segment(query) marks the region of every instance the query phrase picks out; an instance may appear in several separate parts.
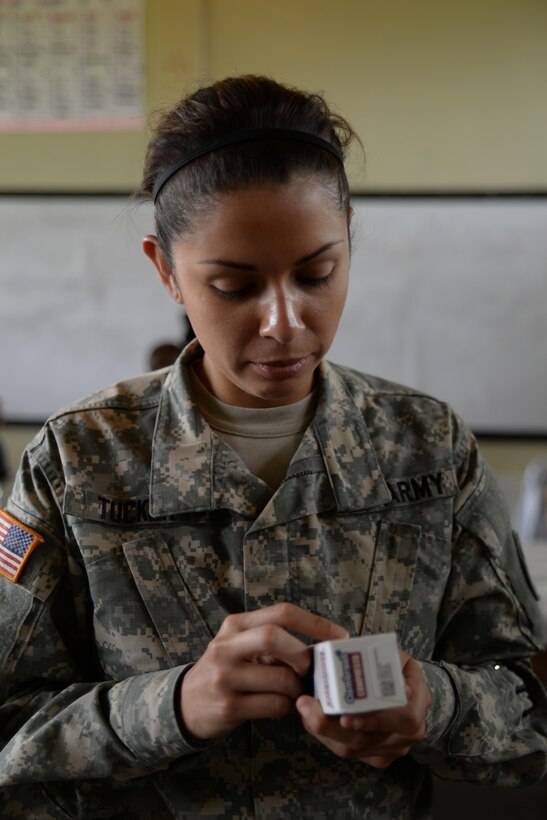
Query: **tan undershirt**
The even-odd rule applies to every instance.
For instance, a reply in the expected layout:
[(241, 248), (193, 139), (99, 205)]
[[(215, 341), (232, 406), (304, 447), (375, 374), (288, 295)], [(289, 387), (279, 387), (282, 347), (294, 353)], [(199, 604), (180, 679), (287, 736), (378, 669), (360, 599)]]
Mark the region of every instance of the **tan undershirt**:
[(220, 401), (207, 390), (192, 370), (192, 393), (200, 411), (214, 432), (235, 450), (250, 471), (266, 483), (275, 491), (285, 476), (289, 464), (314, 413), (315, 407), (315, 390), (299, 402), (279, 407), (265, 408), (250, 408), (233, 406)]

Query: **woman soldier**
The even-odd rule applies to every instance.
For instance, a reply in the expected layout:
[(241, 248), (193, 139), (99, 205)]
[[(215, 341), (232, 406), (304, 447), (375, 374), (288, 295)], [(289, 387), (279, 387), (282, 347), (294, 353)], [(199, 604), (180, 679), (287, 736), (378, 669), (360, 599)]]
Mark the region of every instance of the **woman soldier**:
[[(174, 301), (184, 305), (197, 337), (172, 367), (118, 384), (64, 410), (51, 418), (27, 450), (2, 522), (1, 645), (2, 681), (0, 782), (2, 818), (374, 818), (430, 818), (430, 774), (487, 783), (523, 784), (543, 775), (546, 754), (545, 701), (528, 659), (540, 646), (538, 612), (499, 493), (469, 431), (445, 404), (419, 392), (325, 362), (347, 296), (351, 210), (343, 159), (353, 131), (318, 96), (287, 88), (267, 78), (248, 76), (221, 81), (184, 99), (161, 120), (148, 149), (141, 195), (154, 200), (156, 235), (145, 237), (144, 248)], [(408, 705), (359, 716), (326, 717), (306, 689), (312, 641), (397, 631)]]

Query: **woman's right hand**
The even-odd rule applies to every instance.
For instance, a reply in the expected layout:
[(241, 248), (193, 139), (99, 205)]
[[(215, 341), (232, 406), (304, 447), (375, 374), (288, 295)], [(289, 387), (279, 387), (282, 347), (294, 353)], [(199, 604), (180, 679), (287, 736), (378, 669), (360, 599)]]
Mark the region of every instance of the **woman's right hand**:
[(213, 739), (227, 734), (246, 721), (252, 719), (283, 717), (292, 709), (296, 700), (303, 692), (303, 677), (310, 667), (312, 656), (311, 649), (289, 632), (297, 632), (318, 641), (347, 638), (347, 631), (322, 617), (311, 613), (293, 604), (281, 603), (259, 610), (230, 615), (225, 619), (219, 632), (197, 663), (184, 675), (180, 691), (179, 718), (186, 732), (197, 740)]

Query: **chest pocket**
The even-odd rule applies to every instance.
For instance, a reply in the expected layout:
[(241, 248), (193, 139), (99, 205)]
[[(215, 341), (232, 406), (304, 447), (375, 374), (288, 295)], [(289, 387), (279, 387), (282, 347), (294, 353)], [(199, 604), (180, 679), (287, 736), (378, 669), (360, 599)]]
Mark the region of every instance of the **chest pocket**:
[(204, 652), (213, 635), (194, 604), (189, 590), (177, 568), (167, 545), (157, 534), (150, 534), (123, 544), (123, 550), (137, 587), (166, 649), (172, 664), (195, 660)]
[(102, 665), (107, 675), (118, 678), (196, 661), (203, 653), (212, 636), (196, 607), (166, 544), (158, 533), (149, 532), (127, 542), (88, 564), (87, 571), (91, 595), (93, 599), (95, 640)]
[(64, 509), (85, 565), (93, 607), (93, 629), (98, 655), (105, 674), (113, 680), (193, 662), (202, 655), (212, 635), (196, 607), (189, 590), (162, 535), (162, 528), (173, 526), (170, 522), (158, 522), (149, 517), (145, 504), (112, 502), (112, 515), (107, 511), (106, 499), (96, 493), (68, 486), (65, 493)]
[(362, 623), (361, 634), (371, 634), (396, 630), (400, 635), (403, 630), (412, 594), (421, 538), (421, 527), (413, 524), (384, 521), (379, 525), (366, 603)]
[(176, 526), (171, 520), (152, 519), (147, 510), (147, 503), (139, 497), (125, 501), (110, 500), (96, 491), (68, 486), (65, 492), (63, 507), (84, 562), (93, 604), (93, 623), (97, 648), (103, 667), (108, 675), (117, 678), (195, 661), (201, 655), (213, 636), (195, 605), (190, 591), (177, 566), (167, 542), (168, 533)]

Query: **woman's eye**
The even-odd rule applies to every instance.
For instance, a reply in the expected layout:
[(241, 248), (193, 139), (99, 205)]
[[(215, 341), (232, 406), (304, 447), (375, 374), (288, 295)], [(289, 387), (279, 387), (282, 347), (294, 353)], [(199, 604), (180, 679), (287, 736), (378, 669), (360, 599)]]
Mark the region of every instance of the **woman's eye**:
[(225, 289), (212, 285), (212, 288), (216, 295), (224, 299), (238, 299), (243, 298), (250, 293), (251, 289), (250, 285), (241, 288), (235, 289)]
[(331, 272), (325, 276), (319, 277), (300, 277), (299, 281), (305, 286), (316, 287), (323, 287), (328, 285), (332, 277), (333, 273)]

